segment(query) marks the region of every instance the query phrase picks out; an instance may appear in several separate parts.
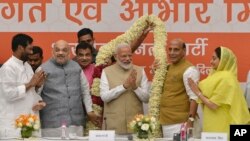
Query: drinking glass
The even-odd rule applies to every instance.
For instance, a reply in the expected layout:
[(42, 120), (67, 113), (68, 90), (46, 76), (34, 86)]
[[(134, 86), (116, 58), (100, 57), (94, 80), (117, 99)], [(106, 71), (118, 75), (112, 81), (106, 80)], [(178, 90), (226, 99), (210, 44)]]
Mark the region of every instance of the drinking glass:
[(69, 129), (69, 138), (72, 139), (76, 139), (77, 137), (76, 129), (77, 131), (76, 126), (72, 125), (70, 125), (68, 129)]

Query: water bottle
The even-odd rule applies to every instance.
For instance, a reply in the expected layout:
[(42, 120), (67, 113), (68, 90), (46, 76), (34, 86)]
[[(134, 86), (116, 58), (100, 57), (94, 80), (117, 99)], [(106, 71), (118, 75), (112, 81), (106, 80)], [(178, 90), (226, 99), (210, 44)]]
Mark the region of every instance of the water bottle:
[(185, 123), (181, 125), (180, 137), (180, 141), (187, 141), (186, 131), (185, 127), (186, 129), (186, 123)]
[(194, 128), (188, 128), (187, 131), (187, 141), (194, 141), (195, 140), (194, 137)]
[(61, 129), (61, 139), (64, 140), (66, 139), (66, 128), (67, 128), (65, 124), (62, 124)]

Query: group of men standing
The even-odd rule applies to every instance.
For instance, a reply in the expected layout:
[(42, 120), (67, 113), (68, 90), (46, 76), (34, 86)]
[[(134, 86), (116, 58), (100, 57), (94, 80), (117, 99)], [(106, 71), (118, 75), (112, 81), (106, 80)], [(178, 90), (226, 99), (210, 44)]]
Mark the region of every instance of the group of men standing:
[[(63, 40), (55, 41), (52, 51), (52, 57), (47, 61), (41, 65), (43, 57), (42, 50), (32, 45), (33, 39), (29, 36), (25, 34), (18, 34), (13, 37), (12, 42), (12, 57), (4, 63), (0, 70), (0, 132), (9, 132), (10, 136), (20, 136), (19, 130), (16, 129), (14, 124), (15, 118), (21, 114), (35, 113), (40, 112), (42, 135), (47, 137), (54, 136), (58, 137), (61, 136), (61, 125), (65, 124), (68, 126), (74, 125), (78, 136), (82, 136), (84, 119), (86, 113), (90, 121), (97, 126), (101, 126), (101, 118), (105, 118), (105, 123), (102, 127), (106, 129), (115, 130), (117, 134), (122, 135), (131, 133), (127, 125), (136, 114), (143, 114), (142, 102), (148, 102), (150, 96), (148, 80), (145, 72), (143, 68), (133, 64), (132, 59), (132, 53), (144, 39), (149, 31), (144, 32), (139, 39), (135, 39), (135, 43), (130, 45), (125, 43), (119, 44), (116, 48), (114, 55), (116, 62), (104, 69), (101, 75), (100, 94), (104, 104), (104, 108), (103, 117), (93, 112), (91, 96), (89, 89), (93, 81), (94, 63), (97, 52), (94, 47), (94, 41), (93, 32), (89, 29), (85, 28), (78, 32), (78, 44), (76, 50), (76, 58), (70, 60), (70, 49), (68, 43)], [(160, 122), (162, 126), (164, 137), (172, 137), (174, 133), (179, 131), (182, 123), (187, 122), (188, 126), (193, 126), (194, 119), (197, 113), (197, 103), (194, 101), (198, 98), (191, 90), (188, 85), (187, 79), (190, 77), (197, 82), (199, 79), (199, 73), (192, 64), (185, 59), (185, 55), (186, 51), (185, 44), (181, 39), (175, 39), (170, 42), (169, 51), (168, 51), (171, 63), (168, 67), (168, 72), (164, 84), (164, 89), (160, 105)]]

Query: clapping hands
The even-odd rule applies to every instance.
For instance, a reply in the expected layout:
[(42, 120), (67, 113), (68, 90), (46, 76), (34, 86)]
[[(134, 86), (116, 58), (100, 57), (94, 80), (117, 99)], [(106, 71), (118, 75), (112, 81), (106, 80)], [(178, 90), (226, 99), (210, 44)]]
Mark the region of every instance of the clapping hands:
[(33, 87), (38, 88), (42, 86), (45, 80), (46, 76), (45, 72), (43, 70), (39, 70), (41, 71), (36, 72), (33, 76), (29, 82), (30, 83), (25, 84), (26, 88), (26, 91)]
[(137, 77), (137, 73), (135, 69), (133, 69), (130, 74), (126, 80), (123, 85), (125, 89), (130, 89), (134, 90), (137, 89), (136, 81)]
[(192, 78), (188, 78), (188, 83), (192, 91), (197, 95), (200, 93), (200, 89), (199, 89), (197, 84), (196, 84)]

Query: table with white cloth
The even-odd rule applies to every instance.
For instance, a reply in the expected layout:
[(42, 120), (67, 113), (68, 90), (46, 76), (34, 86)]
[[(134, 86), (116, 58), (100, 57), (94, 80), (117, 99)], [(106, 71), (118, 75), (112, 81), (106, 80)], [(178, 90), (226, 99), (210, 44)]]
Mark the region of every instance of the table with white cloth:
[[(42, 138), (30, 138), (26, 139), (18, 138), (0, 138), (1, 141), (18, 141), (22, 140), (29, 141), (54, 141), (58, 140), (56, 141), (62, 140), (61, 138), (57, 137), (44, 137)], [(90, 139), (87, 137), (78, 137), (75, 139), (66, 139), (64, 140), (77, 141), (87, 141)], [(115, 141), (129, 141), (128, 138), (120, 137), (122, 138), (115, 138)], [(156, 138), (155, 141), (172, 141), (172, 139), (160, 138)], [(193, 141), (201, 141), (200, 139), (196, 139)]]

